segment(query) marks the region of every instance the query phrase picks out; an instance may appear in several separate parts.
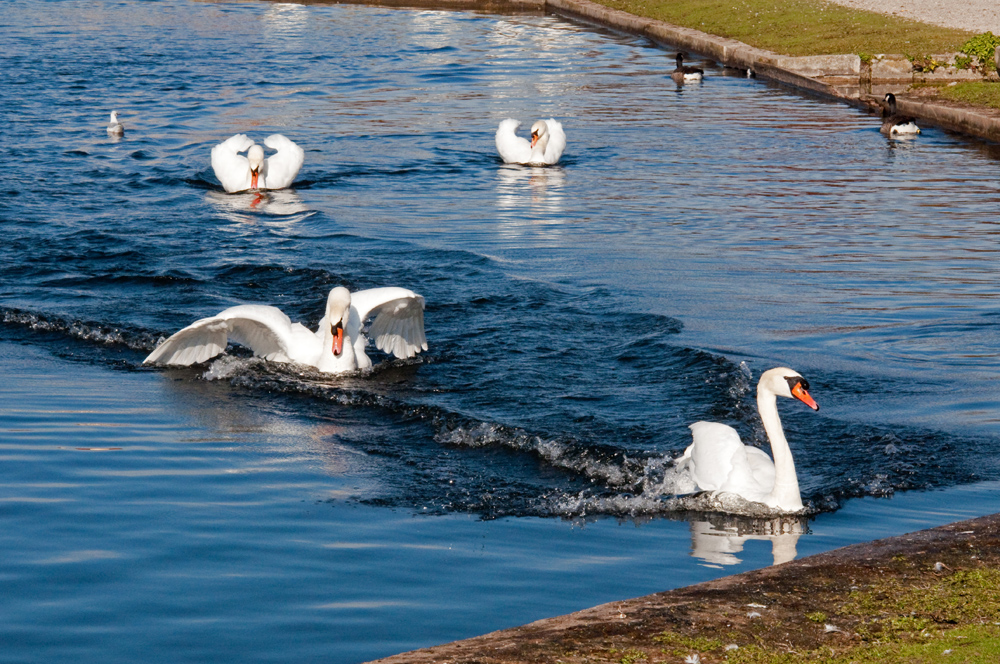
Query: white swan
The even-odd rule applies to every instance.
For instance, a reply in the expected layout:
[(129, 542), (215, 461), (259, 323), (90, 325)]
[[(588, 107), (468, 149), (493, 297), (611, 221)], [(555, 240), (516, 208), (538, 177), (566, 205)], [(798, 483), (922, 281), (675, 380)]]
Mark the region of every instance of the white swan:
[(815, 410), (820, 408), (808, 393), (808, 382), (794, 370), (781, 367), (763, 372), (757, 386), (757, 406), (764, 428), (771, 445), (773, 460), (763, 451), (755, 447), (743, 445), (737, 432), (731, 427), (720, 423), (698, 422), (690, 425), (694, 441), (676, 462), (677, 466), (686, 469), (700, 490), (734, 493), (749, 501), (761, 503), (784, 512), (796, 512), (803, 508), (793, 459), (778, 415), (776, 396), (795, 397)]
[[(364, 351), (370, 335), (377, 348), (400, 358), (408, 358), (427, 348), (423, 317), (424, 299), (408, 289), (395, 287), (377, 288), (352, 293), (342, 286), (330, 290), (325, 313), (315, 333), (299, 323), (293, 323), (279, 308), (263, 305), (241, 305), (229, 308), (214, 316), (199, 320), (168, 338), (144, 360), (143, 364), (161, 364), (183, 366), (204, 362), (222, 353), (230, 340), (250, 348), (255, 355), (275, 362), (294, 362), (311, 366), (328, 373), (338, 373), (372, 367), (372, 362)], [(362, 330), (364, 321), (374, 317), (366, 336)]]
[[(282, 189), (290, 186), (304, 163), (304, 151), (295, 143), (281, 134), (270, 135), (264, 141), (264, 145), (278, 152), (265, 159), (263, 148), (256, 144), (244, 134), (237, 134), (216, 146), (211, 150), (211, 164), (217, 177), (227, 192), (231, 193), (252, 189)], [(247, 157), (238, 153), (247, 151)]]
[(500, 155), (504, 162), (536, 166), (552, 165), (558, 162), (566, 146), (566, 137), (561, 124), (553, 119), (536, 121), (531, 128), (531, 142), (515, 134), (520, 122), (514, 119), (505, 119), (500, 124), (496, 134), (496, 146)]
[(124, 125), (119, 122), (117, 111), (112, 111), (110, 115), (110, 122), (107, 128), (107, 134), (114, 136), (122, 136), (124, 133)]

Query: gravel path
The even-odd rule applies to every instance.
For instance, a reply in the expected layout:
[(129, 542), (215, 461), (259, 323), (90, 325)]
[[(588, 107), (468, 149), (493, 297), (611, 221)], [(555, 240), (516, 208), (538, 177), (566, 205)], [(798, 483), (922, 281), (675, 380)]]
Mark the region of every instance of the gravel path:
[(1000, 0), (831, 0), (839, 5), (907, 18), (938, 25), (969, 30), (978, 33), (989, 31), (1000, 35)]

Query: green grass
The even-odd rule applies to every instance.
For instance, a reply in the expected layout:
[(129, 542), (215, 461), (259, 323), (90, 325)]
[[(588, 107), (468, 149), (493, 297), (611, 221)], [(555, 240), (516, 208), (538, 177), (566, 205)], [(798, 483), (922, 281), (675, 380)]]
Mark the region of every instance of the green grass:
[(723, 644), (741, 637), (724, 634), (722, 639), (694, 639), (664, 632), (652, 637), (654, 642), (667, 646), (660, 653), (676, 658), (695, 652), (713, 661), (725, 661), (731, 664), (848, 664), (852, 662), (877, 662), (881, 664), (916, 664), (942, 662), (996, 664), (1000, 659), (1000, 569), (981, 568), (957, 572), (942, 578), (934, 577), (902, 583), (897, 579), (880, 580), (868, 587), (850, 592), (831, 620), (853, 635), (823, 637), (822, 625), (828, 617), (822, 612), (807, 613), (808, 624), (780, 628), (815, 630), (818, 646), (791, 648), (772, 632), (757, 632), (752, 642), (727, 651)]
[(842, 7), (819, 0), (595, 0), (601, 4), (640, 16), (662, 20), (677, 25), (696, 29), (712, 34), (736, 39), (750, 45), (784, 54), (797, 56), (831, 54), (906, 54), (916, 56), (957, 51), (974, 33), (935, 26), (905, 19)]
[(944, 634), (918, 642), (864, 643), (844, 651), (831, 653), (827, 647), (805, 652), (777, 652), (754, 645), (728, 653), (726, 660), (730, 664), (796, 664), (808, 662), (812, 664), (849, 664), (853, 662), (877, 662), (881, 664), (927, 664), (945, 662), (985, 664), (996, 664), (1000, 655), (1000, 628), (991, 625), (960, 628), (953, 629)]
[(941, 88), (940, 96), (946, 99), (968, 103), (973, 105), (990, 107), (1000, 109), (1000, 83), (992, 82), (964, 82)]

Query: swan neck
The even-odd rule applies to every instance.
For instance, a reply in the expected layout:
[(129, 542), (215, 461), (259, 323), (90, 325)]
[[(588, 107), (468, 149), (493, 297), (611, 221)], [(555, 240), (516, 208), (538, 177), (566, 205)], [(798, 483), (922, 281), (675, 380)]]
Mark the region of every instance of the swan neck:
[(322, 344), (316, 365), (320, 370), (333, 373), (355, 369), (355, 354), (352, 339), (348, 336), (346, 324), (341, 353), (338, 357), (333, 354), (333, 334), (332, 325), (336, 323), (336, 319), (331, 324), (332, 314), (329, 312), (320, 320), (318, 334), (322, 339)]
[(535, 145), (533, 149), (533, 153), (540, 155), (544, 155), (549, 139), (548, 133), (546, 132), (540, 136)]
[(787, 441), (785, 437), (778, 412), (776, 394), (765, 388), (759, 388), (757, 398), (758, 409), (764, 429), (770, 443), (775, 469), (775, 482), (770, 496), (766, 501), (768, 505), (790, 511), (796, 511), (802, 509), (801, 499), (794, 461)]

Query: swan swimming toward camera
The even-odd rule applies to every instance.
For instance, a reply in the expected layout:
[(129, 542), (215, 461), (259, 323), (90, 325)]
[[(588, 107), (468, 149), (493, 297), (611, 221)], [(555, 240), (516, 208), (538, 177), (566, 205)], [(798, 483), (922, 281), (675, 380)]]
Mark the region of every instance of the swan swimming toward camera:
[[(290, 186), (304, 163), (304, 150), (282, 134), (269, 135), (264, 141), (264, 145), (278, 152), (265, 159), (263, 148), (244, 134), (237, 134), (216, 146), (211, 150), (211, 164), (216, 176), (229, 194), (252, 189), (282, 189)], [(246, 157), (239, 153), (247, 152)]]
[(757, 392), (758, 411), (771, 446), (773, 460), (762, 450), (742, 443), (736, 430), (722, 423), (698, 422), (690, 425), (694, 441), (675, 462), (677, 467), (687, 471), (699, 490), (733, 493), (751, 502), (762, 503), (781, 512), (796, 512), (803, 509), (796, 472), (791, 452), (783, 431), (777, 408), (777, 396), (796, 398), (815, 410), (820, 408), (808, 392), (808, 382), (794, 370), (780, 367), (763, 372), (758, 383)]
[[(256, 356), (275, 362), (293, 362), (311, 366), (325, 373), (339, 373), (372, 367), (372, 362), (364, 351), (370, 336), (378, 349), (402, 359), (410, 358), (427, 348), (424, 326), (424, 299), (410, 290), (396, 287), (375, 288), (352, 293), (342, 286), (330, 290), (325, 313), (315, 333), (299, 323), (294, 323), (278, 308), (265, 305), (238, 305), (213, 316), (199, 320), (171, 336), (154, 350), (142, 363), (184, 366), (204, 362), (224, 352), (230, 340), (250, 348)], [(366, 336), (362, 326), (369, 317), (373, 319)]]
[(561, 124), (553, 119), (536, 121), (531, 128), (531, 142), (515, 134), (520, 122), (514, 119), (505, 119), (500, 123), (495, 139), (498, 152), (505, 163), (538, 166), (554, 165), (558, 162), (566, 146), (566, 137)]

